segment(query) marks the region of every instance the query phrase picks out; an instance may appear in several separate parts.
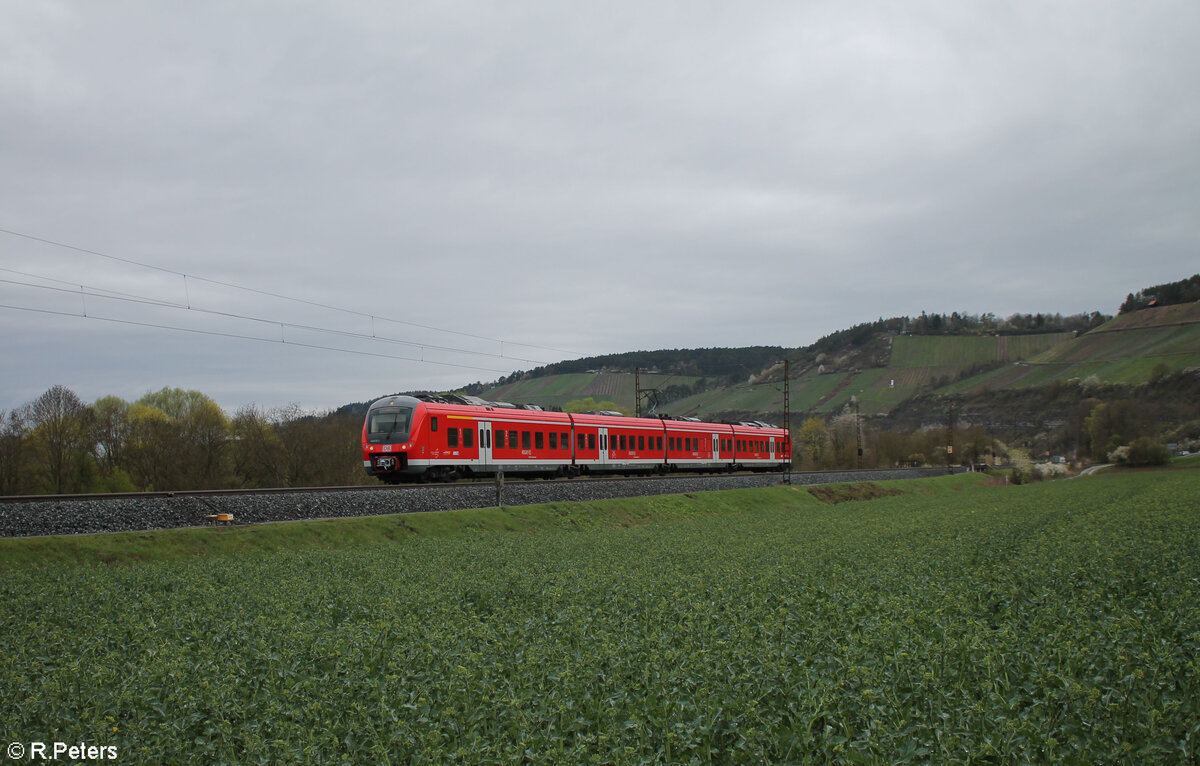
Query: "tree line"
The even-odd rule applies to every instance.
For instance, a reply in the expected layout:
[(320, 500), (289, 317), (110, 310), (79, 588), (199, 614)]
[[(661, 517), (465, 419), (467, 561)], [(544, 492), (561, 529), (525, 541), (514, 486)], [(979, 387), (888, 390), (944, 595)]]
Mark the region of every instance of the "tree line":
[(341, 412), (318, 415), (304, 412), (298, 405), (269, 409), (247, 404), (230, 417), (214, 402), (201, 392), (167, 387), (130, 402), (109, 395), (87, 405), (68, 387), (55, 385), (32, 402), (9, 412), (0, 411), (0, 495), (347, 485), (364, 483), (368, 480), (361, 468), (361, 416)]
[(1144, 288), (1136, 293), (1130, 293), (1120, 307), (1119, 313), (1123, 314), (1151, 307), (1155, 307), (1200, 301), (1200, 273), (1185, 279), (1170, 283)]

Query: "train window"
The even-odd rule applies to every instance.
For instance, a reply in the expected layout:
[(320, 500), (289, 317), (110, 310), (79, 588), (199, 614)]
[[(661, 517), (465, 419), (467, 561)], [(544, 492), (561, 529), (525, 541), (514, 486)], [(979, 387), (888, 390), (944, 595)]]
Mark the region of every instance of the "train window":
[(505, 432), (502, 430), (497, 430), (495, 433), (495, 444), (496, 448), (500, 449), (504, 448), (505, 436)]
[(553, 450), (558, 450), (558, 436), (557, 432), (550, 432), (549, 437), (549, 448)]
[(407, 441), (413, 409), (409, 407), (382, 407), (370, 411), (369, 418), (369, 437), (377, 437), (371, 441), (376, 441), (381, 435), (384, 441), (394, 436), (397, 441)]
[(569, 432), (562, 432), (560, 439), (560, 445), (562, 449), (566, 450), (570, 450), (570, 436)]
[(587, 449), (592, 450), (596, 450), (596, 434), (587, 434)]
[(531, 437), (529, 431), (521, 431), (522, 449), (531, 449)]
[(623, 435), (619, 435), (619, 450), (627, 450), (627, 440), (626, 435), (621, 434)]
[(577, 449), (582, 450), (586, 449), (586, 436), (582, 433), (577, 433)]
[(642, 452), (645, 448), (645, 439), (644, 435), (638, 435), (638, 450)]
[(474, 446), (474, 432), (473, 428), (463, 428), (463, 447), (470, 448)]
[(434, 416), (430, 418), (431, 420), (430, 428), (431, 432), (438, 432), (438, 417)]
[(543, 449), (544, 445), (544, 432), (535, 432), (534, 436), (535, 444), (535, 449)]
[(514, 430), (510, 430), (508, 433), (508, 444), (510, 449), (516, 449), (518, 446), (518, 432)]
[(663, 450), (663, 436), (656, 436), (656, 446), (655, 448), (658, 452)]
[(458, 428), (448, 428), (446, 433), (447, 437), (447, 446), (452, 448), (457, 447), (459, 442), (458, 437)]

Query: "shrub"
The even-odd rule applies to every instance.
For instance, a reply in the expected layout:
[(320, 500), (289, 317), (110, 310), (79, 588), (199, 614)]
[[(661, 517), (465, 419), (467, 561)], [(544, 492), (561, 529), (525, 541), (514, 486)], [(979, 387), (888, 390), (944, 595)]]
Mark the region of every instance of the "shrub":
[(1033, 474), (1040, 479), (1046, 479), (1061, 478), (1067, 476), (1069, 472), (1066, 464), (1046, 463), (1037, 463), (1032, 466)]
[(1025, 484), (1039, 477), (1036, 476), (1033, 469), (1033, 464), (1027, 449), (1010, 449), (1008, 452), (1008, 459), (1012, 466), (1012, 479), (1014, 484)]
[(1148, 437), (1142, 437), (1133, 441), (1128, 448), (1128, 464), (1133, 466), (1146, 465), (1166, 465), (1170, 459), (1170, 452), (1166, 446)]

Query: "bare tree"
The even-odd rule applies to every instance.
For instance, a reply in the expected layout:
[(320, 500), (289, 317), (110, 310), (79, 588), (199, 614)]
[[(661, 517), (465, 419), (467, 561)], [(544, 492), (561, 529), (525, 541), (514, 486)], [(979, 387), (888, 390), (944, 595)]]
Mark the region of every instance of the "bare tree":
[(23, 494), (29, 490), (28, 469), (30, 448), (29, 427), (30, 414), (28, 405), (7, 413), (0, 412), (0, 494), (9, 495)]
[(36, 439), (44, 458), (44, 466), (52, 491), (60, 494), (69, 490), (81, 490), (87, 488), (79, 486), (82, 462), (90, 451), (90, 429), (91, 411), (74, 392), (62, 385), (55, 385), (32, 403), (30, 410)]

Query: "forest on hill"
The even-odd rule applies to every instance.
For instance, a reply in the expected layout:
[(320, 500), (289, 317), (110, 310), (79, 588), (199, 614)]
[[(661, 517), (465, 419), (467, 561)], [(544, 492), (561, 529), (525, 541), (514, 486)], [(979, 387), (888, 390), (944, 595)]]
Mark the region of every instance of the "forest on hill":
[(1161, 306), (1175, 305), (1192, 302), (1200, 301), (1200, 273), (1189, 278), (1175, 282), (1144, 288), (1135, 293), (1130, 293), (1119, 309), (1119, 314), (1124, 314), (1146, 308)]

